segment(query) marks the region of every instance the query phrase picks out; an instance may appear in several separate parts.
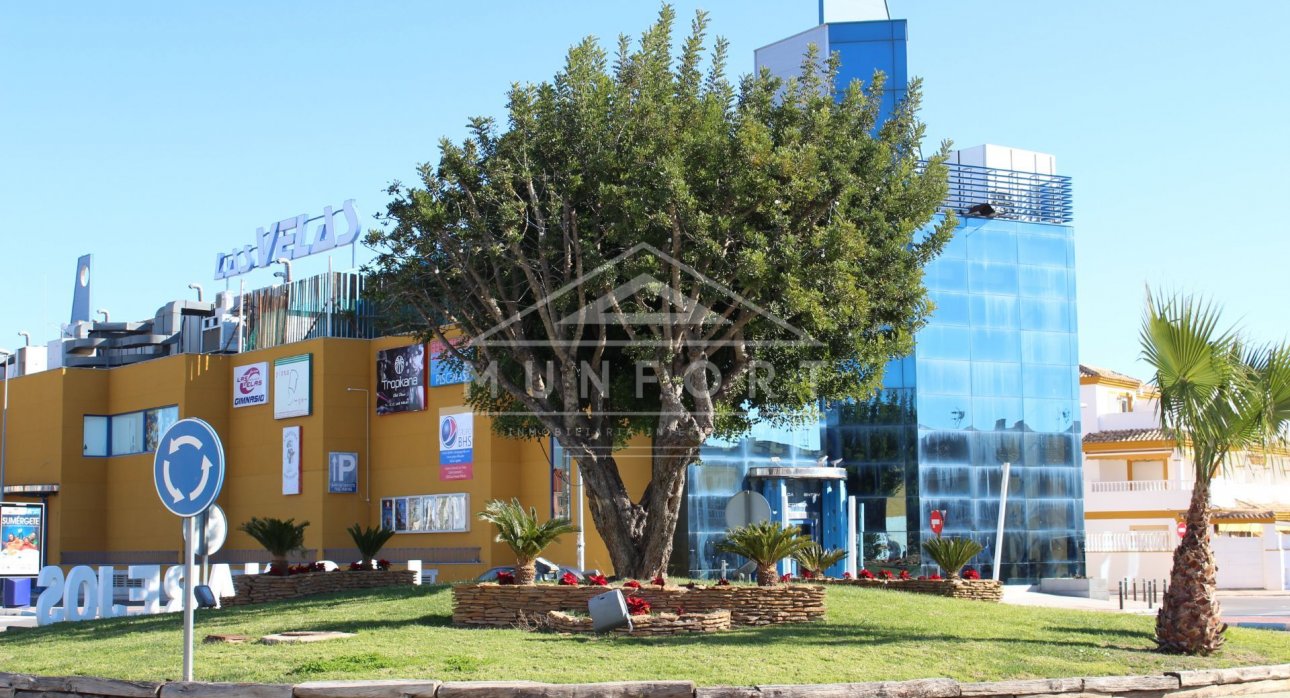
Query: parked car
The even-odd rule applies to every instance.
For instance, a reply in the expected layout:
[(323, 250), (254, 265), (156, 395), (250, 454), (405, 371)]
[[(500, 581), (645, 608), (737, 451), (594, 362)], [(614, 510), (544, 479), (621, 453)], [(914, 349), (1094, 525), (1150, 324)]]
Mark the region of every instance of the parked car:
[[(539, 556), (535, 561), (537, 581), (546, 581), (550, 582), (557, 581), (566, 573), (572, 574), (581, 584), (585, 579), (584, 571), (569, 566), (559, 565)], [(499, 572), (514, 573), (515, 567), (511, 565), (494, 567), (489, 569), (477, 577), (476, 581), (483, 582), (495, 582)]]

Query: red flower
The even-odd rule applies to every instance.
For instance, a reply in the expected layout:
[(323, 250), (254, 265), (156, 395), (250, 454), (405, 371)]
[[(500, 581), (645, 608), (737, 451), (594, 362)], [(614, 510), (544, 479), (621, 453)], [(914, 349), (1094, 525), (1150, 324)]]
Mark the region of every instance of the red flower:
[(351, 571), (358, 571), (366, 569), (361, 561), (350, 562), (348, 569)]
[(925, 581), (928, 579), (925, 575), (921, 575), (916, 579), (919, 581)]
[(792, 573), (784, 573), (780, 578), (780, 583), (787, 583), (792, 581), (793, 577)]
[(660, 587), (665, 586), (666, 582), (664, 575), (660, 574), (654, 578), (651, 582), (652, 584)]
[(879, 576), (884, 580), (890, 580), (894, 578), (893, 573), (889, 570), (885, 569), (880, 571)]
[(802, 579), (813, 579), (814, 573), (810, 570), (802, 570), (800, 574)]
[(729, 586), (730, 582), (728, 579), (722, 578), (716, 582), (716, 586)]
[(500, 585), (515, 585), (515, 577), (513, 572), (499, 571), (497, 574), (497, 583)]
[(634, 580), (629, 580), (623, 584), (623, 588), (640, 589), (641, 585), (639, 581), (632, 579)]
[(675, 612), (678, 616), (684, 614), (685, 612), (684, 608), (680, 606), (676, 607)]
[(592, 574), (587, 576), (587, 585), (604, 586), (608, 585), (607, 579), (602, 575)]
[(570, 572), (566, 572), (559, 578), (559, 585), (578, 586), (578, 579)]
[(650, 604), (642, 598), (634, 596), (630, 596), (625, 598), (629, 615), (647, 615), (650, 611)]
[(378, 570), (389, 570), (391, 566), (390, 560), (381, 559), (376, 562), (376, 566)]
[(908, 570), (902, 570), (899, 575), (899, 579), (904, 580), (908, 580), (911, 578)]
[(942, 578), (938, 573), (934, 573), (928, 577), (929, 580), (933, 580), (934, 581), (938, 580), (942, 580)]
[(842, 576), (843, 580), (849, 580), (853, 578), (853, 575), (849, 572), (844, 572)]
[(862, 579), (871, 580), (876, 578), (873, 573), (867, 569), (861, 569), (858, 573), (858, 577)]
[(962, 572), (962, 578), (966, 580), (977, 580), (981, 579), (980, 573), (973, 569), (969, 568)]

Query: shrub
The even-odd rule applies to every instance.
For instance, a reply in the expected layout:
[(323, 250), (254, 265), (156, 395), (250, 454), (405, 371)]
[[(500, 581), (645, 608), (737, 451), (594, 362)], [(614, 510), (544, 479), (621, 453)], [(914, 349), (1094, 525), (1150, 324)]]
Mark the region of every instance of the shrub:
[(357, 523), (347, 529), (360, 554), (363, 569), (372, 569), (372, 562), (382, 548), (394, 534), (393, 530), (381, 527), (369, 527), (363, 528)]
[(927, 553), (946, 574), (951, 579), (959, 578), (959, 571), (976, 555), (984, 548), (976, 541), (965, 538), (936, 538), (925, 542), (923, 546)]
[(627, 596), (626, 603), (628, 609), (629, 615), (646, 615), (650, 612), (651, 606), (648, 601), (642, 598), (634, 596)]
[(846, 558), (847, 552), (842, 549), (826, 549), (818, 543), (812, 542), (792, 555), (802, 569), (804, 578), (824, 575), (825, 570), (832, 567)]
[(290, 569), (286, 557), (292, 552), (304, 549), (304, 530), (309, 524), (308, 520), (297, 525), (293, 519), (262, 518), (252, 517), (250, 520), (240, 525), (239, 529), (253, 538), (271, 554), (271, 569), (285, 572)]
[(754, 562), (757, 568), (757, 582), (759, 586), (769, 586), (774, 584), (776, 579), (774, 565), (781, 560), (794, 555), (813, 542), (809, 538), (803, 536), (796, 526), (785, 527), (776, 522), (764, 522), (747, 525), (727, 532), (727, 538), (718, 544), (717, 550), (742, 556)]
[(535, 560), (547, 547), (561, 536), (578, 530), (567, 518), (558, 517), (539, 524), (535, 508), (525, 509), (516, 498), (509, 502), (493, 499), (478, 516), (482, 520), (493, 524), (497, 528), (496, 542), (505, 543), (517, 556), (515, 580), (517, 584), (532, 585), (536, 576)]

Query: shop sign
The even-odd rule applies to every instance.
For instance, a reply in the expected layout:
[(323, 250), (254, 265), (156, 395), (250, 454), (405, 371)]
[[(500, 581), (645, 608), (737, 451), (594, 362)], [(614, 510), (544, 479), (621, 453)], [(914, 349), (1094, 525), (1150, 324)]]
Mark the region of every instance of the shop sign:
[[(291, 260), (353, 244), (361, 234), (361, 224), (354, 208), (354, 200), (343, 201), (340, 214), (345, 218), (345, 231), (338, 230), (336, 221), (337, 215), (332, 206), (325, 206), (321, 216), (311, 217), (305, 214), (283, 219), (266, 227), (258, 227), (251, 244), (216, 254), (215, 280), (219, 280), (247, 273), (257, 268), (267, 267), (280, 257)], [(322, 221), (310, 231), (309, 224)]]
[(378, 381), (376, 411), (378, 415), (424, 410), (426, 403), (426, 348), (424, 344), (414, 344), (408, 346), (379, 351), (377, 358), (377, 373)]

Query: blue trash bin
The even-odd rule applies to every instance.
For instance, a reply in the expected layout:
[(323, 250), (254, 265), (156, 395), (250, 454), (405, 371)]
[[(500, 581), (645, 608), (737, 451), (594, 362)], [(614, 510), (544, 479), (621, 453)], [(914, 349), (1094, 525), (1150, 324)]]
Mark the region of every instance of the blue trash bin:
[(31, 594), (32, 578), (9, 578), (0, 580), (0, 586), (4, 590), (0, 594), (0, 605), (6, 608), (12, 608), (25, 607), (31, 605)]

